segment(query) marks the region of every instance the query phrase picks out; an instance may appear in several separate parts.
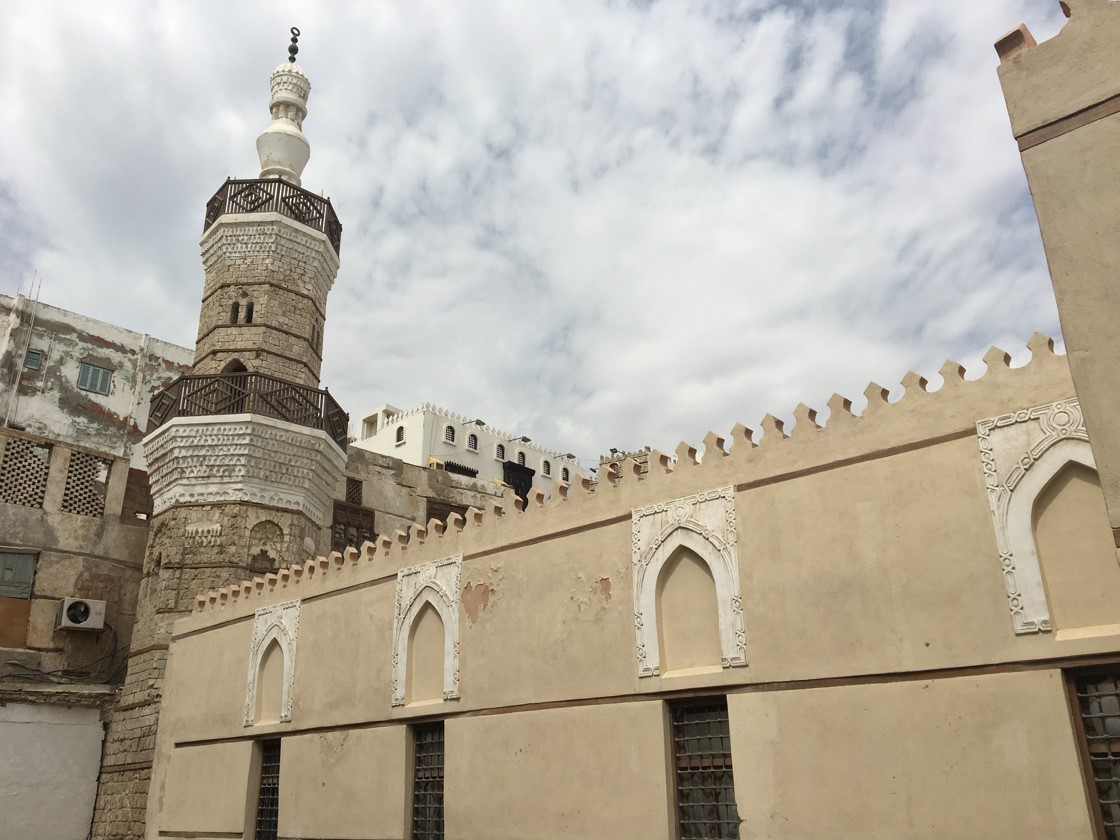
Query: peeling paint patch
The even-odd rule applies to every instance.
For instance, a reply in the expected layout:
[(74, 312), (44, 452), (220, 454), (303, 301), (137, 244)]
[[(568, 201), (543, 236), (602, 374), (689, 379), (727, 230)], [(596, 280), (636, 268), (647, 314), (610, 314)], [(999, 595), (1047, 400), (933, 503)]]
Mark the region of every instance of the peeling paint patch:
[(603, 577), (598, 582), (598, 587), (599, 595), (608, 603), (611, 599), (612, 595), (611, 591), (612, 587), (612, 580), (608, 577)]
[(486, 608), (490, 601), (491, 589), (487, 583), (479, 583), (472, 586), (469, 582), (463, 590), (461, 596), (461, 602), (472, 625), (477, 622), (481, 610)]

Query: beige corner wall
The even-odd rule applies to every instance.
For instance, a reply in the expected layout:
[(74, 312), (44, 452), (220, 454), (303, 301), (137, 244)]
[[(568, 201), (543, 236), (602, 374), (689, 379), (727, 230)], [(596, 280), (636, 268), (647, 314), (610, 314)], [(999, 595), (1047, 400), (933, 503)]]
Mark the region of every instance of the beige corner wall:
[(750, 837), (785, 840), (821, 837), (869, 840), (1024, 840), (1028, 838), (1092, 838), (1086, 799), (1060, 671), (1038, 672), (802, 690), (735, 694), (728, 697), (737, 805)]
[(252, 773), (253, 745), (250, 741), (182, 747), (174, 751), (174, 760), (168, 763), (164, 783), (153, 787), (151, 794), (160, 813), (160, 834), (198, 836), (244, 832), (247, 818), (246, 810)]
[(281, 837), (334, 838), (375, 838), (379, 840), (399, 840), (406, 837), (408, 805), (406, 783), (407, 770), (406, 749), (407, 732), (405, 727), (383, 727), (371, 729), (339, 731), (286, 738), (282, 741), (280, 798), (283, 804), (280, 814), (279, 833)]
[(670, 839), (664, 706), (659, 702), (640, 702), (456, 719), (446, 723), (445, 815), (447, 840), (520, 840), (531, 837), (594, 840), (633, 838), (664, 840)]

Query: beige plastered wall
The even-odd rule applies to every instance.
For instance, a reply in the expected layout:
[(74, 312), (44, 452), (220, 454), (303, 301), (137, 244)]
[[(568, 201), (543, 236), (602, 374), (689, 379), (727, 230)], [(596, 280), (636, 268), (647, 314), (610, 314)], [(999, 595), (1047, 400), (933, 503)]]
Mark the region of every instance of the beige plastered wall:
[[(333, 732), (339, 759), (305, 758), (293, 772), (321, 796), (300, 795), (299, 829), (337, 825), (354, 800), (332, 792), (357, 765), (380, 778), (382, 758), (408, 782), (406, 722), (446, 718), (448, 837), (667, 837), (672, 824), (664, 699), (728, 694), (740, 813), (758, 836), (800, 838), (820, 815), (803, 813), (792, 829), (774, 815), (801, 799), (842, 805), (858, 784), (853, 766), (882, 777), (884, 761), (910, 774), (893, 788), (909, 803), (859, 837), (1079, 836), (1088, 814), (1058, 668), (1120, 651), (1120, 637), (1107, 633), (1084, 638), (1013, 633), (975, 431), (977, 420), (1074, 396), (1066, 362), (1036, 337), (1030, 365), (1012, 370), (1000, 350), (988, 354), (989, 371), (978, 381), (967, 381), (950, 365), (941, 391), (931, 394), (915, 376), (898, 404), (874, 397), (860, 418), (837, 403), (825, 429), (802, 407), (789, 437), (768, 419), (759, 447), (738, 427), (730, 446), (710, 435), (701, 464), (686, 444), (670, 474), (654, 456), (649, 476), (583, 488), (522, 513), (509, 497), (503, 511), (474, 512), (442, 536), (413, 528), (351, 553), (318, 560), (298, 578), (288, 574), (216, 593), (179, 624), (172, 644), (153, 788), (167, 796), (181, 752), (221, 740), (243, 744), (280, 733), (287, 743)], [(749, 665), (680, 676), (637, 677), (631, 568), (631, 510), (728, 485), (735, 487), (740, 585)], [(391, 706), (392, 633), (397, 569), (461, 554), (459, 699), (412, 706)], [(243, 717), (253, 610), (295, 598), (301, 601), (291, 723), (245, 727)], [(395, 787), (375, 830), (352, 834), (320, 828), (316, 836), (397, 837), (407, 823), (407, 792)], [(355, 749), (342, 733), (396, 733), (386, 756)], [(244, 805), (244, 785), (230, 782), (231, 812)], [(149, 834), (170, 825), (156, 807), (149, 812)], [(819, 760), (811, 773), (800, 771), (809, 742)], [(907, 739), (905, 751), (884, 754), (885, 744)], [(195, 830), (184, 812), (174, 830)], [(839, 732), (847, 727), (867, 730), (866, 739)], [(890, 785), (875, 806), (889, 811)], [(766, 788), (766, 767), (779, 770)], [(1000, 806), (982, 809), (984, 795)]]

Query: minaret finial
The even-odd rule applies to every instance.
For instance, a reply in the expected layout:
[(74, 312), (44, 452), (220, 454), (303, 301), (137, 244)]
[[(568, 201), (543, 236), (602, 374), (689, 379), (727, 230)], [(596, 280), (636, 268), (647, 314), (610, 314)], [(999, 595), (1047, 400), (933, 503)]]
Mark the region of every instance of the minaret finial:
[(292, 27), (290, 31), (292, 36), (291, 43), (288, 48), (289, 56), (288, 61), (294, 64), (296, 60), (296, 56), (299, 50), (298, 45), (298, 39), (301, 33), (298, 27)]
[(275, 69), (270, 78), (271, 95), (269, 108), (273, 121), (258, 138), (257, 147), (261, 163), (261, 178), (278, 177), (300, 186), (301, 173), (309, 158), (310, 150), (307, 140), (302, 133), (302, 123), (307, 113), (307, 101), (310, 91), (310, 82), (296, 61), (300, 31), (297, 27), (292, 27), (288, 61)]

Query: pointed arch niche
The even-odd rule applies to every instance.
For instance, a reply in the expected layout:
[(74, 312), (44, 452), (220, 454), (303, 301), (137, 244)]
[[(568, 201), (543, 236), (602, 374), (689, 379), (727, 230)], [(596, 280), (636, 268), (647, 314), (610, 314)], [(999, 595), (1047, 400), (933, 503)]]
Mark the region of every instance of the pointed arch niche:
[(244, 725), (249, 726), (264, 723), (291, 722), (293, 676), (300, 607), (300, 601), (296, 600), (261, 608), (255, 611), (248, 667)]
[[(409, 703), (455, 699), (459, 697), (459, 598), (462, 554), (429, 563), (402, 569), (398, 571), (394, 621), (391, 690), (393, 707)], [(442, 645), (439, 644), (439, 633), (442, 629)]]
[[(745, 629), (739, 583), (734, 488), (726, 487), (632, 511), (632, 566), (638, 677), (660, 676), (665, 668), (675, 670), (708, 663), (725, 668), (746, 665)], [(689, 617), (681, 599), (695, 599), (702, 608)], [(704, 602), (715, 609), (715, 617), (704, 614)], [(714, 660), (718, 649), (718, 661), (701, 662), (704, 658)]]
[[(1106, 603), (1099, 609), (1082, 609), (1083, 598), (1064, 597), (1091, 584), (1092, 591), (1120, 593), (1120, 568), (1116, 567), (1106, 515), (1097, 517), (1095, 488), (1099, 494), (1095, 465), (1078, 401), (1072, 399), (1023, 410), (976, 424), (987, 491), (1014, 632), (1020, 634), (1050, 632), (1057, 622), (1059, 630), (1117, 622)], [(1076, 546), (1058, 538), (1070, 526), (1079, 532)], [(1052, 609), (1060, 617), (1056, 623), (1052, 618)], [(1103, 496), (1098, 504), (1103, 511)]]

